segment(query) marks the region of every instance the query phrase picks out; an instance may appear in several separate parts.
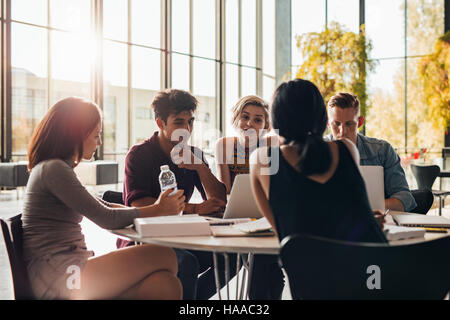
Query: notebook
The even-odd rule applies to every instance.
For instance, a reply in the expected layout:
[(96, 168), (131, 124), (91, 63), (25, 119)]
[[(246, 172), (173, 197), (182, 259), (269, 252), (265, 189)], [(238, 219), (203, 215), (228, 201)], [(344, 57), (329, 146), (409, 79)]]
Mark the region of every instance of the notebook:
[(399, 215), (391, 215), (396, 223), (401, 226), (420, 227), (437, 227), (450, 228), (450, 220), (441, 216), (431, 216), (419, 214), (407, 213)]
[(386, 237), (389, 241), (405, 239), (414, 238), (422, 238), (424, 237), (426, 232), (425, 229), (421, 228), (407, 227), (400, 226), (386, 225), (383, 230), (386, 236)]

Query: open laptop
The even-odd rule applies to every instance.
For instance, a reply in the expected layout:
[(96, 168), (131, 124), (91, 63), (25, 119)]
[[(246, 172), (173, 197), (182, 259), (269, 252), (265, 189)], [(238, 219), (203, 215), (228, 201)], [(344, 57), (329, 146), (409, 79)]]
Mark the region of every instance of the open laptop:
[(384, 212), (385, 208), (384, 177), (384, 171), (382, 166), (360, 166), (360, 171), (365, 183), (370, 205), (373, 210), (379, 210)]
[(240, 174), (235, 177), (230, 194), (227, 205), (223, 214), (223, 219), (250, 218), (261, 218), (262, 214), (259, 210), (251, 188), (250, 179), (250, 174)]

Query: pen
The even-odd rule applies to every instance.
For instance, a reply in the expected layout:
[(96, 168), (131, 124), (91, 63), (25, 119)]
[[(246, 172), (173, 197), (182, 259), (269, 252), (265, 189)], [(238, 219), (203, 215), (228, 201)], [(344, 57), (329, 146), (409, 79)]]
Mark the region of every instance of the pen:
[(384, 215), (385, 216), (389, 213), (390, 209), (386, 209)]

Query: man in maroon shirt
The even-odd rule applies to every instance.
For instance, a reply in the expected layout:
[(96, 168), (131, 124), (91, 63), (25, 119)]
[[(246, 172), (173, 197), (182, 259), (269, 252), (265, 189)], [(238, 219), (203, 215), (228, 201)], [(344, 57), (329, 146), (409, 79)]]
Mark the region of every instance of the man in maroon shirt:
[[(186, 147), (181, 150), (173, 147), (179, 146), (181, 141), (191, 134), (194, 122), (194, 115), (198, 102), (190, 93), (181, 90), (169, 89), (158, 93), (153, 100), (151, 106), (154, 110), (156, 122), (159, 129), (151, 138), (132, 147), (126, 156), (123, 198), (125, 205), (139, 207), (154, 204), (161, 192), (159, 182), (160, 166), (169, 165), (170, 170), (175, 174), (178, 188), (183, 190), (186, 198), (186, 204), (184, 213), (199, 214), (208, 214), (222, 210), (226, 204), (226, 188), (212, 173), (201, 151), (193, 147)], [(215, 293), (214, 277), (212, 268), (213, 264), (212, 254), (208, 252), (190, 251), (176, 249), (179, 265), (179, 276), (183, 286), (184, 299), (207, 299)], [(195, 187), (200, 193), (204, 201), (196, 204), (189, 203)], [(129, 243), (119, 239), (118, 247), (129, 245)], [(179, 155), (175, 164), (172, 160), (174, 153)], [(199, 279), (197, 284), (198, 273), (203, 273)], [(178, 134), (184, 133), (183, 138)], [(235, 263), (230, 263), (232, 267)]]

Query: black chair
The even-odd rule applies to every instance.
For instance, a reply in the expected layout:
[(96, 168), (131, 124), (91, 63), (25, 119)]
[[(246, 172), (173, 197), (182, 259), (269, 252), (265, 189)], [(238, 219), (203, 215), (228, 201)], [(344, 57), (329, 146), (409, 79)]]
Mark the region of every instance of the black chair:
[(450, 191), (436, 190), (432, 190), (432, 186), (435, 180), (440, 172), (440, 168), (436, 165), (426, 165), (422, 166), (411, 164), (411, 169), (416, 180), (418, 185), (418, 189), (423, 190), (430, 190), (434, 196), (438, 197), (439, 201), (439, 215), (442, 215), (442, 206), (445, 200), (445, 197), (450, 194)]
[(22, 227), (21, 214), (5, 219), (0, 219), (0, 222), (4, 240), (6, 247), (11, 268), (11, 271), (13, 279), (14, 295), (16, 300), (28, 300), (33, 299), (32, 291), (27, 272), (22, 256)]
[(289, 280), (292, 297), (298, 299), (444, 299), (450, 288), (450, 236), (443, 237), (438, 239), (412, 244), (394, 245), (370, 243), (360, 243), (341, 241), (306, 235), (294, 235), (284, 238), (281, 244), (280, 258)]
[[(122, 194), (122, 192), (108, 190), (103, 193), (102, 198), (105, 201), (112, 203), (120, 204), (124, 205)], [(136, 243), (137, 242), (126, 240), (121, 238), (117, 238), (116, 242), (116, 246), (117, 248), (121, 248), (125, 246), (135, 245)]]
[(429, 190), (424, 189), (426, 190), (411, 190), (411, 193), (413, 196), (417, 205), (411, 212), (416, 213), (423, 214), (427, 214), (431, 207), (434, 201), (434, 197), (432, 192)]
[(103, 193), (102, 198), (103, 200), (111, 203), (122, 204), (122, 205), (124, 204), (122, 196), (122, 192), (108, 190)]

